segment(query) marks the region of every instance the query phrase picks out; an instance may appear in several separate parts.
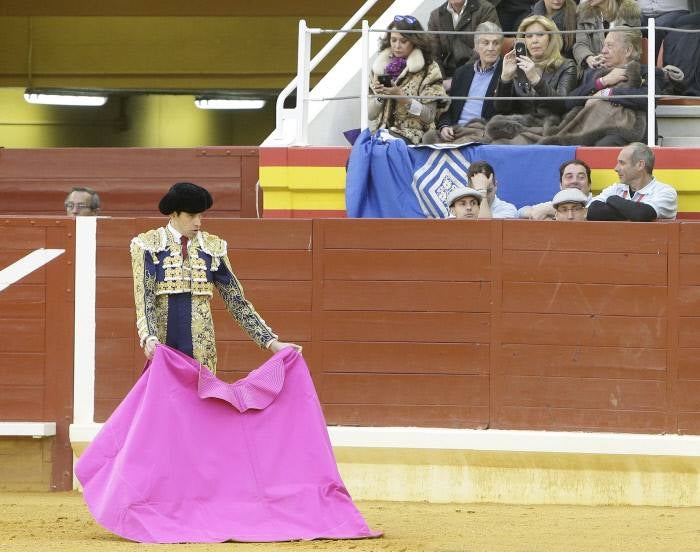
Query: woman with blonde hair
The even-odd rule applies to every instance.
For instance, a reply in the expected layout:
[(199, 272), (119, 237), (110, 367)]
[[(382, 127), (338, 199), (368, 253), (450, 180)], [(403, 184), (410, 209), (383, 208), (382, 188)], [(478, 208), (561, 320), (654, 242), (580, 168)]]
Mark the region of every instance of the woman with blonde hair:
[(579, 31), (576, 35), (576, 41), (573, 47), (573, 56), (577, 66), (584, 70), (601, 68), (605, 64), (601, 52), (605, 36), (605, 30), (618, 26), (639, 27), (641, 22), (641, 10), (636, 0), (588, 0), (579, 4), (577, 27)]
[[(504, 56), (500, 82), (496, 90), (496, 112), (502, 114), (518, 113), (545, 117), (549, 115), (561, 115), (565, 109), (562, 101), (542, 100), (512, 100), (506, 97), (513, 96), (554, 97), (567, 95), (575, 87), (577, 80), (575, 62), (561, 55), (562, 38), (554, 22), (543, 15), (534, 15), (524, 19), (518, 29), (519, 36), (515, 48)], [(518, 42), (524, 43), (526, 50), (522, 56), (515, 53), (519, 49)]]
[[(369, 104), (369, 127), (372, 132), (384, 129), (392, 136), (402, 139), (409, 144), (419, 144), (423, 136), (427, 131), (435, 129), (435, 120), (439, 109), (445, 109), (447, 95), (442, 83), (442, 74), (438, 65), (432, 58), (429, 42), (426, 35), (419, 33), (400, 33), (404, 30), (423, 31), (422, 27), (415, 17), (408, 15), (397, 15), (389, 27), (389, 31), (380, 40), (380, 50), (372, 64), (370, 78), (371, 88), (375, 94), (389, 96), (382, 98), (371, 98)], [(410, 99), (406, 98), (391, 99), (390, 96), (430, 96), (431, 98)]]

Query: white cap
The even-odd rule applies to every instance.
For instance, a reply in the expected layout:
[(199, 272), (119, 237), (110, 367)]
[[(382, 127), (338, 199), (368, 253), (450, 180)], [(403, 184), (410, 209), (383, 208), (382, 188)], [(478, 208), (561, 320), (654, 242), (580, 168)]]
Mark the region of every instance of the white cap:
[(588, 202), (588, 198), (581, 190), (574, 188), (568, 188), (559, 191), (554, 197), (552, 201), (552, 205), (555, 209), (559, 205), (565, 203), (579, 203), (585, 206)]
[(449, 208), (459, 199), (469, 196), (476, 198), (480, 206), (483, 198), (480, 192), (472, 188), (464, 186), (459, 186), (450, 192), (447, 197), (446, 203)]

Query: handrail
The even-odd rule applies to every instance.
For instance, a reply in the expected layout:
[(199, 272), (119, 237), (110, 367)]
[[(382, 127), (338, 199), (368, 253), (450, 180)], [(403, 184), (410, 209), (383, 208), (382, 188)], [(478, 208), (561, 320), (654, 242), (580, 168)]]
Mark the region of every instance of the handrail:
[[(309, 63), (309, 72), (313, 70), (346, 35), (345, 31), (352, 29), (357, 22), (376, 4), (378, 0), (367, 0), (363, 5), (346, 23), (337, 34), (334, 35)], [(293, 90), (297, 87), (298, 81), (298, 75), (284, 88), (277, 98), (276, 107), (276, 124), (275, 133), (283, 133), (284, 116), (283, 118), (284, 106), (284, 102)]]
[(647, 144), (650, 148), (656, 145), (656, 112), (655, 114), (656, 94), (656, 57), (655, 53), (656, 49), (655, 22), (654, 18), (648, 18), (647, 43)]

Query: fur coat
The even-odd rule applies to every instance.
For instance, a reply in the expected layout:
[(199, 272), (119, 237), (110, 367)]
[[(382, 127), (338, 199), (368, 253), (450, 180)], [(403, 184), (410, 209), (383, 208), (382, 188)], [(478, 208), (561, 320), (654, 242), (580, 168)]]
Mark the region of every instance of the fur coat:
[[(416, 101), (433, 108), (427, 111), (428, 115), (433, 114), (429, 121), (425, 120), (420, 116), (413, 115), (409, 111), (410, 106), (393, 99), (383, 98), (383, 103), (376, 98), (372, 99), (369, 106), (370, 130), (373, 132), (379, 129), (386, 128), (393, 134), (403, 137), (410, 144), (420, 144), (425, 132), (435, 129), (435, 123), (436, 115), (444, 110), (447, 104), (447, 95), (442, 83), (442, 74), (437, 63), (433, 62), (427, 66), (422, 52), (419, 48), (414, 48), (407, 58), (406, 66), (396, 80), (395, 85), (400, 87), (404, 95), (411, 96), (434, 96), (439, 99), (433, 100), (424, 98)], [(390, 59), (390, 48), (380, 51), (373, 63), (370, 77), (370, 81), (374, 80), (376, 75), (384, 74), (386, 66)]]

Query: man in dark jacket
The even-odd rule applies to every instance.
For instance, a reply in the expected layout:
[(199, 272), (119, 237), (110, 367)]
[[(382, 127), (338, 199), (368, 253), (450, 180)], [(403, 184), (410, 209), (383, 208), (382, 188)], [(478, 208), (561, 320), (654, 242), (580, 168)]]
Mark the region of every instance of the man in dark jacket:
[(475, 50), (478, 56), (476, 61), (462, 65), (455, 73), (449, 95), (457, 97), (471, 97), (467, 100), (461, 99), (452, 100), (449, 109), (441, 115), (438, 121), (438, 130), (424, 134), (423, 143), (448, 142), (458, 141), (466, 124), (473, 119), (489, 119), (495, 112), (493, 102), (481, 98), (492, 97), (497, 84), (501, 70), (501, 52), (503, 37), (499, 26), (491, 22), (483, 22), (476, 28), (475, 41)]
[[(488, 21), (499, 24), (498, 16), (492, 3), (487, 0), (448, 0), (443, 5), (431, 12), (428, 24), (428, 31), (475, 31), (479, 24)], [(474, 58), (474, 35), (435, 34), (431, 38), (431, 46), (433, 57), (440, 67), (445, 80), (446, 79), (445, 87), (449, 92), (450, 80), (458, 67)]]

